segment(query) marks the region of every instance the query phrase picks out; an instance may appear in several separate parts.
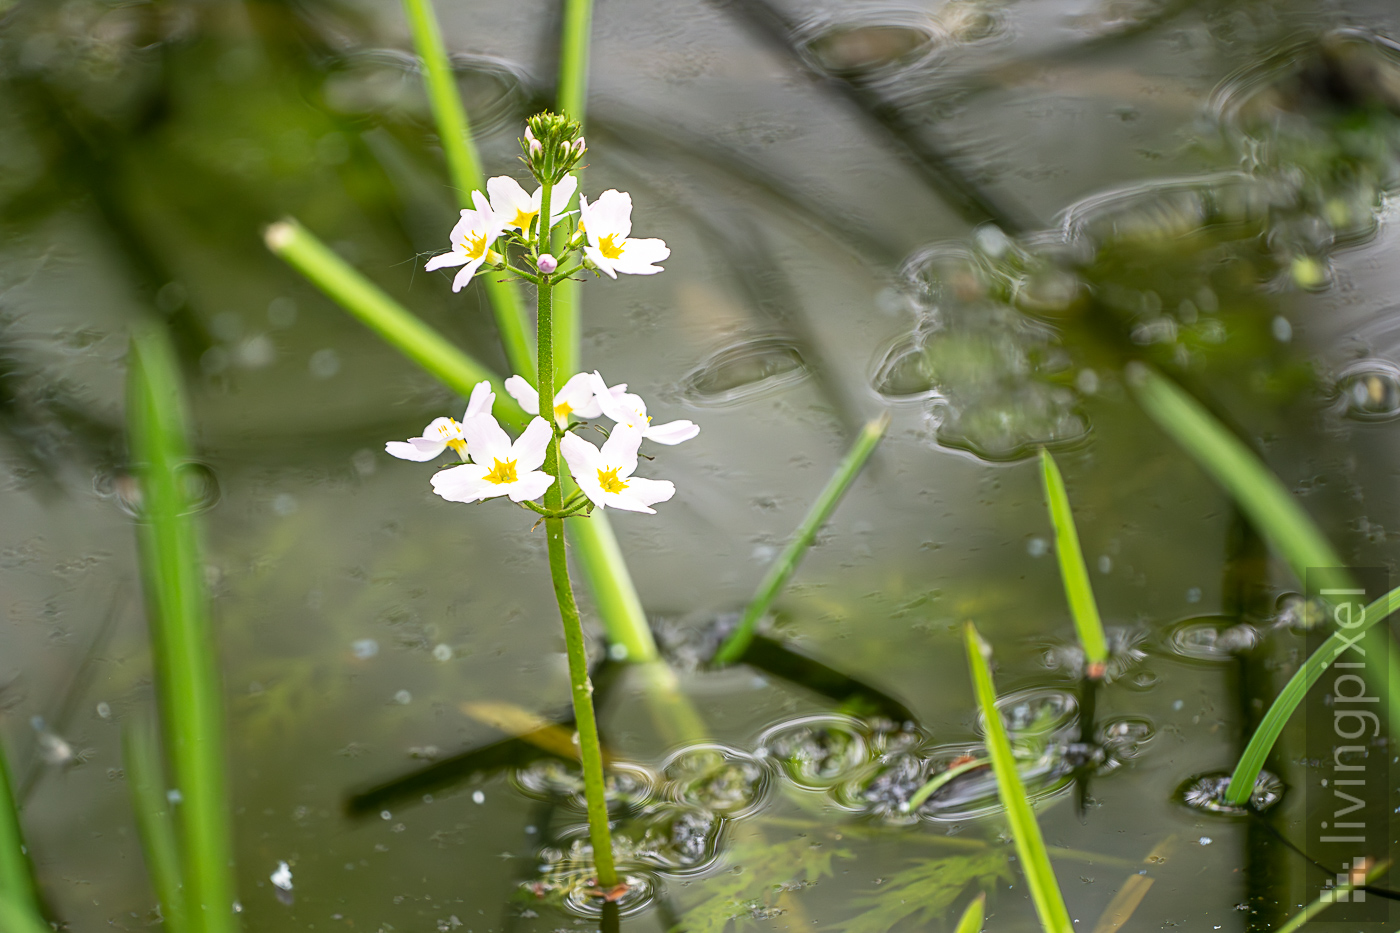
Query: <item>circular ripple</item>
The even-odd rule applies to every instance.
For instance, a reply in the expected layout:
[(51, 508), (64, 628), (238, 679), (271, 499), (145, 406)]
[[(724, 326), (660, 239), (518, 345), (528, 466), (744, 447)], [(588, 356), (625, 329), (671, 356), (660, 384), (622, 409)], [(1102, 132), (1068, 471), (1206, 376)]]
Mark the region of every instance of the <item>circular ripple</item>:
[(759, 755), (774, 761), (787, 778), (798, 787), (809, 790), (822, 790), (846, 781), (870, 761), (869, 734), (857, 719), (836, 715), (822, 715), (802, 718), (773, 726), (761, 735), (758, 741)]
[[(577, 763), (551, 759), (540, 759), (514, 771), (511, 776), (512, 783), (522, 793), (535, 799), (548, 800), (566, 799), (575, 807), (586, 808), (586, 800), (582, 773)], [(659, 778), (655, 773), (637, 764), (622, 762), (615, 762), (608, 765), (605, 773), (606, 797), (611, 807), (644, 807), (655, 800)]]
[[(1073, 726), (1077, 722), (1078, 702), (1071, 692), (1051, 688), (1032, 688), (1004, 695), (997, 700), (997, 708), (1001, 715), (1009, 738), (1013, 740), (1048, 736)], [(985, 735), (986, 719), (979, 713), (977, 729)]]
[(689, 746), (673, 754), (662, 767), (667, 796), (678, 802), (712, 811), (727, 817), (738, 817), (750, 813), (760, 805), (767, 789), (768, 772), (756, 758), (741, 750), (717, 744)]
[(1261, 771), (1257, 778), (1247, 807), (1228, 803), (1224, 797), (1230, 781), (1230, 774), (1225, 772), (1212, 772), (1191, 778), (1178, 788), (1177, 795), (1179, 801), (1189, 808), (1212, 813), (1236, 815), (1244, 814), (1248, 810), (1263, 811), (1277, 803), (1283, 795), (1285, 786), (1280, 778), (1266, 771)]
[(1250, 651), (1259, 643), (1259, 633), (1252, 625), (1238, 624), (1232, 619), (1224, 617), (1204, 617), (1195, 619), (1189, 619), (1176, 625), (1171, 631), (1168, 641), (1169, 648), (1176, 654), (1197, 660), (1220, 661), (1233, 659), (1236, 655)]
[(1350, 365), (1338, 375), (1336, 382), (1336, 396), (1344, 416), (1361, 421), (1386, 421), (1400, 417), (1400, 368), (1385, 360), (1363, 360)]

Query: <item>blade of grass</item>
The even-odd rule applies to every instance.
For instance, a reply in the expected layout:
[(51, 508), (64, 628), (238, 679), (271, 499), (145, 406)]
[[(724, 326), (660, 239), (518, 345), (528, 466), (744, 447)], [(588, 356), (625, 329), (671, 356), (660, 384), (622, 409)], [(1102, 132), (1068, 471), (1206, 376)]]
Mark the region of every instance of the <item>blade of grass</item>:
[[(443, 148), (450, 176), (460, 208), (471, 208), (470, 191), (485, 190), (484, 175), (438, 22), (430, 0), (403, 0), (417, 53), (423, 62), (425, 87)], [(530, 334), (530, 322), (514, 283), (486, 275), (478, 278), (493, 308), (500, 337), (511, 366), (532, 384), (536, 383), (533, 341)]]
[(224, 756), (222, 690), (204, 583), (205, 571), (199, 529), (191, 512), (185, 472), (189, 461), (186, 409), (175, 357), (164, 331), (143, 329), (134, 334), (128, 361), (127, 412), (130, 452), (141, 489), (141, 517), (137, 530), (164, 744), (169, 757), (173, 787), (180, 793), (178, 828), (189, 930), (195, 933), (232, 933), (236, 930), (232, 870), (233, 857)]
[(733, 663), (741, 657), (755, 636), (757, 625), (786, 585), (820, 530), (851, 486), (886, 431), (890, 419), (887, 412), (866, 424), (830, 479), (813, 504), (792, 538), (765, 575), (736, 628), (721, 645), (714, 657), (714, 664), (721, 665)]
[(996, 702), (995, 690), (987, 657), (989, 651), (972, 623), (968, 622), (964, 627), (965, 643), (977, 702), (986, 723), (986, 744), (997, 782), (999, 797), (1004, 807), (1025, 878), (1043, 928), (1048, 933), (1072, 933), (1073, 928), (1060, 892), (1039, 827), (1016, 768), (1016, 762)]
[(179, 853), (171, 807), (166, 792), (157, 737), (153, 723), (143, 719), (127, 723), (122, 733), (122, 757), (146, 867), (159, 903), (164, 927), (167, 933), (184, 933), (187, 928)]
[(53, 933), (53, 928), (38, 914), (26, 908), (22, 903), (6, 894), (0, 892), (0, 933)]
[(1050, 515), (1055, 531), (1056, 550), (1063, 584), (1077, 634), (1085, 655), (1085, 674), (1092, 679), (1099, 679), (1104, 675), (1108, 654), (1107, 643), (1080, 544), (1064, 482), (1056, 462), (1048, 450), (1041, 448), (1042, 476)]
[(975, 758), (960, 764), (946, 769), (933, 777), (915, 792), (900, 808), (903, 812), (912, 812), (922, 805), (932, 794), (955, 778), (966, 772), (989, 765), (990, 760), (986, 758)]
[(966, 908), (955, 929), (955, 933), (981, 933), (985, 917), (985, 903), (986, 897), (985, 892), (979, 894)]
[(474, 385), (482, 381), (490, 381), (496, 394), (495, 414), (518, 427), (523, 427), (528, 417), (504, 390), (500, 378), (451, 343), (442, 335), (405, 309), (336, 254), (296, 220), (289, 218), (268, 226), (265, 237), (268, 248), (369, 328), (464, 398), (469, 396)]
[[(1347, 589), (1354, 586), (1340, 556), (1306, 512), (1251, 450), (1185, 391), (1143, 363), (1131, 363), (1126, 375), (1138, 401), (1151, 418), (1231, 495), (1262, 534), (1287, 561), (1299, 581), (1306, 581), (1310, 570), (1321, 588)], [(1236, 806), (1248, 800), (1257, 775), (1290, 715), (1336, 654), (1331, 639), (1293, 676), (1251, 738), (1232, 777), (1225, 799)], [(1367, 673), (1380, 683), (1388, 683), (1390, 670), (1379, 667), (1372, 653), (1367, 653)], [(1400, 697), (1395, 690), (1385, 690), (1391, 707), (1392, 733), (1400, 729)], [(1311, 667), (1315, 658), (1320, 664), (1325, 657), (1326, 665)], [(1389, 594), (1373, 605), (1390, 601)], [(1321, 658), (1323, 649), (1332, 652)]]
[(0, 746), (0, 900), (20, 919), (13, 923), (6, 921), (2, 925), (19, 931), (24, 924), (38, 924), (47, 932), (49, 927), (43, 920), (36, 883), (23, 838), (17, 803), (13, 793), (13, 786), (3, 746)]
[[(497, 393), (496, 414), (520, 428), (529, 419), (502, 387), (499, 378), (373, 285), (297, 222), (289, 219), (269, 226), (265, 237), (269, 248), (359, 320), (433, 376), (465, 398), (473, 386), (484, 379), (491, 382)], [(607, 519), (600, 511), (588, 519), (568, 523), (568, 533), (583, 564), (601, 618), (610, 642), (627, 646), (629, 660), (640, 662), (655, 660), (660, 657), (629, 573)]]
[[(1333, 901), (1324, 901), (1320, 897), (1306, 907), (1279, 930), (1278, 933), (1295, 933), (1319, 914), (1332, 905)], [(1386, 873), (1391, 864), (1388, 859), (1380, 862), (1369, 871), (1366, 876), (1366, 883), (1369, 884)], [(1349, 884), (1335, 886), (1333, 897), (1342, 893), (1349, 893), (1357, 886)]]
[(1350, 630), (1333, 632), (1293, 675), (1275, 699), (1254, 732), (1233, 772), (1226, 794), (1226, 801), (1234, 805), (1242, 805), (1249, 799), (1258, 776), (1273, 746), (1293, 713), (1311, 688), (1336, 659), (1358, 635), (1384, 620), (1400, 608), (1400, 586), (1365, 607), (1365, 623)]

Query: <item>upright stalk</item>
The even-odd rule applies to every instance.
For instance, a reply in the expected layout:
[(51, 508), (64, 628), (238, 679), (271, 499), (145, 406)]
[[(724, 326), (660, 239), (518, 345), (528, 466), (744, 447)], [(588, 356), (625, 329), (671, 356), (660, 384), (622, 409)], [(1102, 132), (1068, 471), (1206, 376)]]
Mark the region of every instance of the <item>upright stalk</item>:
[[(545, 518), (545, 522), (551, 575), (565, 636), (573, 703), (585, 789), (589, 827), (599, 888), (608, 892), (619, 884), (611, 846), (601, 750), (594, 711), (581, 621), (568, 573), (563, 518)], [(557, 514), (563, 508), (563, 485), (559, 448), (559, 431), (554, 416), (555, 375), (553, 355), (552, 286), (547, 276), (542, 276), (538, 291), (537, 336), (540, 413), (555, 429), (548, 446), (543, 470), (556, 479), (544, 496), (545, 508)], [(538, 248), (541, 253), (549, 251), (552, 184), (548, 179), (543, 181), (539, 218)]]
[[(590, 52), (590, 41), (593, 0), (564, 0), (559, 52), (559, 67), (555, 109), (582, 124), (585, 118)], [(554, 324), (556, 375), (562, 379), (579, 370), (581, 339), (580, 289), (577, 282), (569, 279), (559, 283), (555, 296)], [(556, 252), (562, 246), (560, 238), (567, 235), (562, 231), (555, 238)], [(582, 183), (582, 169), (576, 173)], [(576, 523), (575, 532), (582, 523)]]
[[(18, 810), (3, 749), (0, 746), (0, 901), (9, 904), (17, 917), (23, 915), (31, 928), (30, 919), (44, 926), (34, 877), (23, 839)], [(0, 915), (0, 930), (8, 925)], [(13, 927), (19, 933), (20, 923), (16, 922)]]

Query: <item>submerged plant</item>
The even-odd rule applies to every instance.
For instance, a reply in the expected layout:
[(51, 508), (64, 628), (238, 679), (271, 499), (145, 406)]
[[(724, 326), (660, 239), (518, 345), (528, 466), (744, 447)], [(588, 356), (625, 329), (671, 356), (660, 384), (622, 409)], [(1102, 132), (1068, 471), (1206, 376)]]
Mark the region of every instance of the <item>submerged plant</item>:
[[(460, 266), (452, 285), (457, 292), (481, 271), (505, 273), (535, 285), (537, 296), (537, 385), (521, 374), (509, 378), (503, 387), (533, 418), (514, 442), (492, 413), (495, 397), (489, 380), (476, 384), (462, 422), (439, 417), (419, 437), (386, 445), (386, 452), (401, 459), (426, 461), (451, 448), (461, 459), (432, 477), (433, 491), (448, 501), (471, 503), (503, 496), (538, 514), (545, 525), (551, 574), (565, 634), (596, 877), (596, 891), (610, 901), (627, 890), (617, 874), (612, 851), (601, 757), (581, 622), (565, 557), (564, 522), (608, 507), (651, 514), (676, 492), (672, 482), (635, 476), (644, 439), (671, 446), (694, 437), (700, 428), (687, 420), (652, 426), (644, 401), (621, 384), (609, 386), (598, 372), (575, 374), (555, 390), (553, 290), (584, 271), (646, 275), (658, 273), (670, 250), (661, 239), (631, 237), (631, 198), (623, 192), (607, 190), (592, 203), (580, 193), (577, 222), (568, 207), (578, 187), (573, 172), (587, 148), (578, 123), (559, 114), (543, 113), (531, 118), (520, 142), (523, 161), (540, 187), (530, 194), (512, 178), (501, 175), (486, 182), (490, 197), (472, 191), (473, 208), (465, 208), (450, 235), (450, 250), (427, 261), (426, 270)], [(585, 420), (605, 416), (613, 422), (600, 449), (574, 432)]]

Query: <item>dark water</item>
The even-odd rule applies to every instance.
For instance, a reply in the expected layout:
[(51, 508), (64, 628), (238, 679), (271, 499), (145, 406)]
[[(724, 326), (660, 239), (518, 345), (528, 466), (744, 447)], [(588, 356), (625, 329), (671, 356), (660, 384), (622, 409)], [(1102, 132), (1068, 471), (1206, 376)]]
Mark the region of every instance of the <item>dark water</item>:
[[(744, 666), (717, 673), (681, 669), (680, 686), (709, 730), (703, 744), (680, 739), (648, 705), (639, 671), (622, 674), (601, 714), (616, 770), (619, 845), (637, 886), (624, 905), (627, 929), (934, 930), (984, 887), (995, 931), (1037, 928), (989, 783), (974, 772), (911, 814), (900, 806), (923, 779), (980, 746), (959, 626), (972, 618), (995, 648), (1007, 720), (1029, 738), (1025, 770), (1072, 918), (1091, 931), (1131, 876), (1153, 881), (1126, 929), (1271, 930), (1296, 911), (1284, 885), (1306, 866), (1246, 820), (1182, 806), (1181, 784), (1233, 765), (1248, 729), (1303, 649), (1286, 568), (1243, 561), (1230, 503), (1131, 403), (1119, 372), (1130, 357), (1154, 360), (1230, 416), (1352, 561), (1387, 566), (1396, 560), (1395, 420), (1400, 414), (1393, 191), (1400, 176), (1400, 56), (1359, 29), (1400, 36), (1400, 15), (1388, 4), (1118, 2), (841, 4), (607, 3), (596, 9), (586, 190), (629, 189), (640, 234), (664, 236), (674, 252), (664, 276), (585, 286), (584, 363), (644, 393), (658, 419), (694, 418), (703, 434), (657, 464), (681, 491), (659, 514), (613, 520), (646, 608), (677, 644), (742, 606), (865, 417), (892, 410), (891, 433), (778, 604), (781, 637), (906, 705), (912, 721), (849, 716), (809, 689)], [(186, 366), (206, 478), (209, 557), (229, 706), (240, 898), (247, 929), (539, 931), (595, 927), (574, 845), (585, 834), (572, 771), (548, 760), (480, 775), (349, 817), (348, 795), (495, 740), (501, 703), (549, 715), (568, 697), (562, 640), (545, 579), (543, 543), (509, 507), (454, 508), (430, 494), (426, 472), (381, 451), (460, 403), (289, 272), (261, 246), (262, 227), (292, 213), (408, 306), (502, 372), (506, 368), (482, 297), (421, 272), (420, 254), (438, 249), (455, 212), (398, 6), (391, 3), (0, 3), (0, 593), (0, 727), (24, 787), (28, 839), (55, 913), (75, 929), (148, 927), (154, 918), (121, 769), (119, 725), (152, 705), (130, 518), (121, 506), (126, 328), (152, 316), (168, 321)], [(489, 173), (510, 172), (522, 117), (548, 98), (558, 14), (553, 5), (484, 3), (439, 5)], [(1052, 445), (1065, 473), (1099, 602), (1120, 651), (1083, 749), (1071, 631), (1032, 452)], [(1269, 816), (1286, 831), (1306, 773), (1286, 748), (1272, 762), (1286, 789)], [(1087, 753), (1092, 780), (1081, 816), (1069, 771)], [(291, 904), (269, 881), (281, 861), (293, 872)]]

